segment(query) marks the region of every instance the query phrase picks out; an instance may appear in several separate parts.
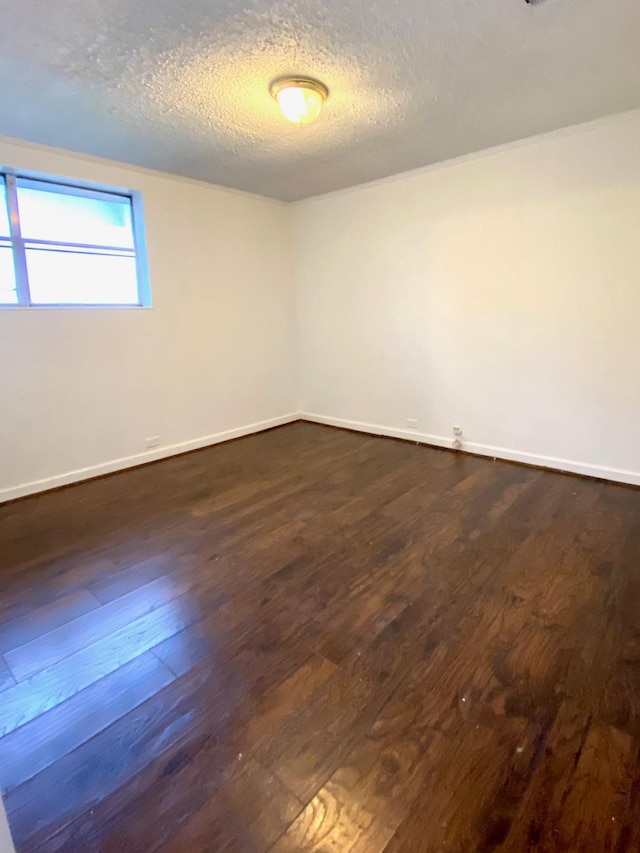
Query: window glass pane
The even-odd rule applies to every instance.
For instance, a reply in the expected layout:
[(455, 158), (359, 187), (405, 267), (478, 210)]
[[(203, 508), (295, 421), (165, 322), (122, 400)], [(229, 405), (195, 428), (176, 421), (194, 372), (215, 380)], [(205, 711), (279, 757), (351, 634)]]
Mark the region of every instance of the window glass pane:
[(4, 178), (0, 178), (0, 236), (8, 237), (10, 233), (6, 194), (6, 186)]
[(96, 197), (96, 193), (75, 195), (68, 187), (56, 192), (55, 185), (42, 182), (41, 189), (36, 189), (37, 182), (18, 179), (17, 190), (22, 236), (26, 239), (128, 248), (134, 248), (130, 199), (105, 193), (104, 199)]
[(32, 304), (118, 304), (139, 305), (135, 258), (131, 256), (117, 256), (101, 254), (90, 254), (27, 248), (26, 253)]
[(6, 246), (0, 246), (0, 304), (14, 304), (18, 301), (15, 287), (15, 275), (12, 251), (10, 247)]

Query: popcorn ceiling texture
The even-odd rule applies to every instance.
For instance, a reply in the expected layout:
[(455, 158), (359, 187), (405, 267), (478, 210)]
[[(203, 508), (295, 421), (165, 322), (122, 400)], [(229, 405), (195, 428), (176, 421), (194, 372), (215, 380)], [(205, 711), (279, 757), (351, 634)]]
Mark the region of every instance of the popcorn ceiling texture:
[[(184, 0), (33, 0), (4, 4), (0, 43), (0, 133), (183, 175), (286, 200), (295, 200), (381, 177), (640, 105), (640, 8), (637, 0), (549, 0), (535, 7), (518, 0)], [(286, 73), (310, 74), (323, 80), (332, 92), (318, 123), (298, 129), (284, 120), (267, 90), (272, 79)]]

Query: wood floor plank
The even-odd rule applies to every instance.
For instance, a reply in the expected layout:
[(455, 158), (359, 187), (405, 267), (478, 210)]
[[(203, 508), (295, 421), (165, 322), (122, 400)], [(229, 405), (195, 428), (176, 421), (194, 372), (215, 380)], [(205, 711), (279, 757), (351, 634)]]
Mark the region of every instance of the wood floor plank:
[(50, 604), (35, 610), (27, 615), (11, 620), (0, 627), (0, 654), (4, 654), (35, 640), (56, 629), (74, 620), (99, 608), (100, 602), (88, 590), (81, 590), (67, 596), (63, 596)]
[(15, 686), (15, 681), (10, 671), (3, 658), (0, 655), (0, 694), (11, 687)]
[(51, 666), (88, 645), (107, 636), (183, 594), (188, 587), (184, 581), (168, 576), (158, 579), (79, 618), (58, 628), (51, 632), (5, 654), (5, 659), (15, 679), (20, 682)]
[(622, 820), (633, 779), (633, 771), (638, 748), (632, 737), (626, 733), (611, 727), (596, 726), (591, 726), (586, 736), (570, 787), (565, 796), (554, 830), (556, 849), (581, 851), (615, 849), (622, 825)]
[[(177, 680), (93, 738), (9, 793), (5, 801), (16, 843), (19, 848), (38, 847), (49, 838), (51, 824), (59, 831), (74, 814), (78, 817), (113, 792), (160, 754), (186, 736), (194, 724), (192, 702), (204, 701), (207, 694), (205, 673), (199, 672), (186, 682)], [(61, 849), (69, 849), (66, 842)]]
[(0, 740), (0, 785), (5, 793), (33, 777), (72, 751), (152, 696), (172, 681), (175, 677), (150, 653), (145, 653), (63, 703)]
[(167, 638), (180, 631), (196, 617), (190, 609), (180, 606), (186, 603), (178, 599), (146, 614), (101, 639), (7, 690), (0, 705), (0, 737), (6, 735), (48, 711), (131, 661)]
[(407, 715), (404, 708), (386, 706), (366, 736), (285, 831), (272, 849), (274, 853), (298, 853), (302, 851), (340, 850), (349, 853), (380, 853), (385, 847), (420, 791), (436, 750), (436, 742), (443, 737), (438, 733), (431, 732), (431, 753), (411, 732), (411, 715)]
[(558, 850), (629, 853), (639, 847), (640, 713), (640, 490), (307, 423), (298, 423), (0, 508), (0, 652), (0, 778), (19, 853), (268, 853), (357, 853), (540, 853)]
[[(220, 756), (225, 754), (229, 761), (235, 761), (240, 750), (236, 727), (243, 714), (255, 713), (255, 701), (245, 709), (246, 696), (258, 696), (303, 665), (309, 654), (299, 634), (288, 659), (273, 639), (263, 632), (256, 636), (238, 636), (234, 649), (226, 643), (225, 659), (218, 662), (215, 671), (207, 664), (197, 667), (73, 752), (9, 794), (6, 803), (12, 815), (12, 826), (17, 839), (49, 851), (86, 850), (82, 816), (90, 808), (89, 826), (93, 826), (93, 814), (108, 797), (118, 798), (117, 789), (122, 788), (124, 805), (136, 799), (134, 793), (141, 785), (147, 808), (140, 813), (147, 816), (156, 803), (166, 802), (162, 795), (166, 789), (168, 802), (181, 806), (183, 801), (175, 795), (182, 790), (190, 814), (194, 807), (193, 785), (176, 786), (176, 779), (190, 768), (207, 778), (213, 768), (228, 765)], [(41, 819), (43, 803), (55, 804), (57, 814), (53, 833)], [(149, 791), (144, 772), (150, 765), (152, 782)], [(89, 781), (85, 777), (85, 766), (97, 768)], [(49, 793), (52, 779), (59, 779), (57, 793)], [(148, 829), (158, 832), (158, 821), (150, 821)], [(223, 726), (230, 737), (216, 736)], [(66, 832), (70, 822), (75, 819), (70, 835)], [(105, 759), (116, 754), (118, 761)], [(132, 789), (125, 786), (132, 779)], [(217, 686), (212, 694), (211, 683)]]
[(526, 726), (522, 719), (506, 719), (502, 731), (483, 725), (470, 726), (454, 738), (444, 737), (434, 743), (435, 752), (429, 762), (431, 773), (422, 780), (420, 793), (410, 810), (384, 849), (384, 853), (434, 853), (448, 849), (476, 851), (493, 848), (485, 843), (487, 826), (490, 826), (496, 795), (514, 771)]
[(573, 706), (563, 708), (550, 734), (547, 749), (547, 759), (540, 765), (529, 789), (524, 795), (518, 817), (500, 849), (514, 853), (525, 844), (530, 851), (576, 851), (615, 850), (624, 826), (624, 817), (632, 786), (638, 747), (632, 736), (618, 730), (593, 724), (590, 718)]
[[(285, 718), (298, 712), (315, 689), (327, 679), (335, 669), (330, 663), (316, 656), (311, 656), (280, 682), (267, 653), (259, 668), (263, 676), (254, 667), (253, 674), (263, 686), (260, 690), (254, 688), (256, 698), (252, 704), (240, 707), (212, 737), (210, 722), (206, 718), (173, 748), (168, 744), (163, 754), (155, 758), (112, 796), (95, 804), (85, 820), (79, 818), (69, 826), (64, 826), (42, 846), (45, 851), (84, 851), (100, 843), (106, 850), (123, 846), (130, 851), (164, 848), (176, 826), (187, 826), (193, 817), (197, 826), (202, 826), (202, 815), (195, 817), (204, 808), (214, 816), (219, 803), (224, 807), (227, 801), (226, 783), (250, 761), (254, 762), (253, 753), (260, 742), (271, 737), (271, 729)], [(268, 789), (261, 797), (279, 791), (282, 795), (270, 804), (270, 811), (254, 818), (261, 837), (274, 840), (286, 826), (276, 820), (283, 803), (287, 814), (293, 802), (297, 814), (302, 807), (273, 774), (261, 768), (261, 776), (268, 775)], [(230, 702), (241, 693), (228, 677), (219, 676)], [(257, 843), (258, 835), (253, 833), (253, 843)], [(253, 810), (253, 803), (244, 807)], [(191, 826), (189, 835), (196, 831)], [(250, 653), (250, 643), (245, 650)]]
[(176, 559), (163, 554), (154, 556), (114, 573), (104, 573), (102, 577), (88, 587), (89, 591), (100, 603), (105, 604), (136, 590), (140, 587), (161, 577), (168, 575), (178, 567)]
[(506, 852), (526, 849), (541, 853), (555, 843), (556, 823), (566, 792), (570, 790), (571, 782), (584, 745), (591, 719), (589, 714), (568, 700), (561, 707), (545, 739), (545, 760), (540, 763), (518, 806), (518, 810), (511, 823), (503, 848)]
[(637, 757), (632, 782), (625, 812), (620, 822), (618, 833), (618, 842), (614, 853), (625, 853), (631, 851), (640, 850), (640, 761)]
[[(224, 796), (213, 797), (175, 832), (160, 848), (164, 853), (200, 853), (205, 850), (214, 850), (218, 853), (234, 853), (239, 850), (246, 850), (252, 853), (265, 853), (300, 812), (303, 806), (278, 780), (254, 759), (244, 762), (240, 760), (237, 764), (237, 771), (230, 776), (224, 787)], [(114, 853), (121, 849), (114, 846)]]
[(407, 628), (421, 623), (423, 616), (419, 608), (406, 608), (401, 615), (383, 630), (375, 640), (368, 654), (356, 652), (343, 661), (330, 678), (316, 690), (304, 710), (294, 718), (289, 718), (257, 751), (257, 757), (283, 781), (287, 787), (303, 802), (307, 802), (328, 778), (360, 737), (364, 736), (372, 721), (388, 699), (396, 685), (406, 674), (403, 667), (410, 659), (414, 644), (414, 636)]
[[(251, 750), (260, 739), (269, 736), (269, 727), (288, 714), (294, 713), (296, 708), (313, 689), (327, 679), (333, 670), (332, 664), (312, 657), (262, 701), (250, 719), (233, 721), (227, 725), (228, 737), (196, 737), (171, 761), (171, 773), (165, 773), (154, 787), (152, 803), (143, 795), (132, 801), (130, 795), (124, 798), (125, 808), (104, 824), (112, 831), (103, 831), (102, 848), (105, 852), (125, 848), (131, 853), (155, 849), (193, 851), (208, 849), (235, 851), (240, 844), (253, 851), (266, 851), (303, 807), (277, 778), (251, 756)], [(77, 836), (65, 849), (86, 849), (89, 836), (85, 836), (81, 845)], [(150, 809), (157, 817), (156, 822), (147, 820)], [(159, 833), (158, 822), (165, 826)], [(146, 816), (141, 824), (139, 814)]]
[[(79, 592), (85, 592), (92, 581), (116, 570), (115, 564), (110, 560), (94, 555), (66, 555), (63, 550), (58, 556), (48, 555), (45, 559), (40, 552), (37, 560), (23, 562), (18, 558), (14, 573), (5, 565), (0, 568), (0, 619), (3, 623), (31, 616), (40, 609), (55, 606), (58, 600)], [(38, 577), (40, 583), (34, 588), (33, 577)], [(0, 554), (0, 566), (4, 562)]]

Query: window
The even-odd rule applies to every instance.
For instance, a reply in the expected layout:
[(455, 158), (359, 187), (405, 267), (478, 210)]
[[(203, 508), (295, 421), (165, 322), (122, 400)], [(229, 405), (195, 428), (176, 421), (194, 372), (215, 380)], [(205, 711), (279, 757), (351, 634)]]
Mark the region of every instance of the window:
[(139, 194), (125, 191), (70, 185), (56, 179), (31, 176), (10, 170), (0, 170), (0, 307), (61, 306), (149, 306), (150, 302), (142, 221), (141, 200)]

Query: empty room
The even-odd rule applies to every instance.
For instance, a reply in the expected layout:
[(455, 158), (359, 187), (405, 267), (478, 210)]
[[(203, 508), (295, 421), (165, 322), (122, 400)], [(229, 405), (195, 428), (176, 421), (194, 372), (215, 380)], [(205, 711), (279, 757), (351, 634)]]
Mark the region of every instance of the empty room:
[(640, 853), (640, 7), (635, 0), (196, 0), (37, 0), (4, 5), (0, 35), (0, 752), (0, 853)]

